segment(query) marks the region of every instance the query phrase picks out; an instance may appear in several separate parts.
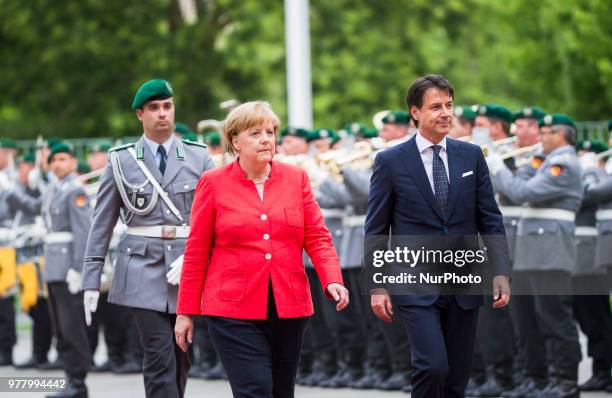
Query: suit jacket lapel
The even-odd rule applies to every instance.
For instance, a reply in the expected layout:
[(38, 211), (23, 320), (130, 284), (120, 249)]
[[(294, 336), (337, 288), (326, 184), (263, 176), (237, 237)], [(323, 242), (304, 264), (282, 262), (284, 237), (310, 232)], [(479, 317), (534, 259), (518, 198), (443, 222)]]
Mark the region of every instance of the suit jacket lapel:
[(179, 139), (175, 138), (169, 150), (165, 173), (164, 173), (162, 182), (161, 186), (165, 188), (176, 176), (179, 172), (181, 168), (182, 162), (178, 160), (178, 155), (177, 148), (180, 146), (181, 153), (185, 153), (182, 147), (182, 143)]
[[(143, 136), (135, 145), (137, 154), (138, 152), (138, 148), (142, 146), (144, 153), (144, 158), (143, 160), (146, 166), (158, 182), (162, 182), (162, 175), (158, 167), (157, 163), (155, 159), (155, 154), (152, 153), (149, 147), (144, 140)], [(137, 164), (133, 166), (138, 167)]]
[(448, 210), (447, 217), (450, 217), (458, 199), (463, 180), (462, 175), (464, 159), (461, 155), (459, 147), (453, 140), (447, 138), (447, 153), (450, 181), (450, 186)]
[(438, 206), (423, 164), (420, 153), (419, 153), (415, 138), (414, 137), (404, 144), (402, 149), (408, 154), (402, 160), (405, 167), (412, 178), (416, 183), (416, 185), (425, 199), (438, 215), (442, 219), (444, 219), (441, 210)]

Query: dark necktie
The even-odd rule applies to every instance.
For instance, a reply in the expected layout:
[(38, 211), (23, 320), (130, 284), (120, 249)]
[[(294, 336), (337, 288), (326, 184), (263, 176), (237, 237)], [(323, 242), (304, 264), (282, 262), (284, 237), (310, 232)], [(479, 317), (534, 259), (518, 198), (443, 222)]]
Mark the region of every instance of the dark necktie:
[(438, 204), (445, 218), (446, 217), (448, 210), (449, 183), (445, 167), (442, 159), (439, 154), (442, 147), (438, 145), (433, 145), (433, 169), (434, 193)]
[(160, 156), (160, 158), (159, 169), (163, 176), (164, 172), (165, 174), (166, 164), (166, 160), (167, 156), (165, 148), (163, 145), (159, 145), (157, 151), (157, 152)]

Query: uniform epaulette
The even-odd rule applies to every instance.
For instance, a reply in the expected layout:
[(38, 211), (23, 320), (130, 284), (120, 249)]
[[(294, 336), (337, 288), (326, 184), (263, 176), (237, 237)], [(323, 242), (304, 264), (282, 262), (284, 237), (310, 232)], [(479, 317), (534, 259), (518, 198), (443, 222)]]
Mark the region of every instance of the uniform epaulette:
[(183, 139), (181, 139), (182, 142), (189, 145), (199, 146), (205, 148), (209, 147), (208, 146), (207, 144), (194, 141)]
[(109, 152), (116, 151), (124, 149), (126, 149), (135, 145), (135, 143), (128, 143), (126, 144), (125, 144), (113, 147), (110, 150), (109, 148)]
[(563, 153), (555, 156), (550, 159), (550, 163), (554, 164), (561, 163), (565, 163), (570, 162), (573, 157), (571, 154), (567, 153)]

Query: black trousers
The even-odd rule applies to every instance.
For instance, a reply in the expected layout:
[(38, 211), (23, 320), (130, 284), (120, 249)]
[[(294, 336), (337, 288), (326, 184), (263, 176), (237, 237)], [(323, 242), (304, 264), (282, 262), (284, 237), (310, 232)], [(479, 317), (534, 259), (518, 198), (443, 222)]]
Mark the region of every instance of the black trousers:
[(143, 358), (143, 372), (146, 396), (148, 398), (168, 398), (183, 397), (185, 389), (190, 362), (188, 353), (182, 351), (176, 344), (174, 337), (174, 328), (176, 320), (176, 315), (138, 308), (131, 308), (140, 336), (144, 353)]
[(465, 390), (469, 379), (478, 317), (478, 309), (466, 310), (460, 307), (454, 296), (440, 296), (435, 303), (429, 306), (414, 306), (402, 305), (396, 306), (395, 313), (406, 325), (410, 342), (413, 371), (412, 378), (413, 389), (411, 396), (415, 398), (464, 398)]
[(0, 352), (6, 356), (11, 357), (13, 347), (16, 343), (16, 328), (14, 304), (15, 305), (14, 296), (0, 297)]
[(304, 317), (294, 318), (278, 318), (270, 286), (269, 291), (267, 319), (263, 320), (247, 320), (210, 316), (206, 317), (210, 336), (224, 366), (235, 398), (294, 398), (295, 381), (300, 351), (304, 332), (308, 318)]
[(51, 321), (47, 299), (43, 297), (38, 297), (37, 303), (30, 309), (28, 313), (32, 320), (32, 334), (33, 356), (37, 362), (44, 362), (48, 360), (48, 353), (50, 349), (53, 336)]
[(57, 340), (57, 347), (58, 353), (62, 360), (65, 371), (70, 381), (78, 384), (82, 383), (87, 374), (91, 361), (91, 355), (86, 326), (84, 315), (83, 300), (83, 293), (75, 294), (70, 294), (66, 282), (49, 282), (47, 285), (49, 294), (48, 301), (51, 318)]

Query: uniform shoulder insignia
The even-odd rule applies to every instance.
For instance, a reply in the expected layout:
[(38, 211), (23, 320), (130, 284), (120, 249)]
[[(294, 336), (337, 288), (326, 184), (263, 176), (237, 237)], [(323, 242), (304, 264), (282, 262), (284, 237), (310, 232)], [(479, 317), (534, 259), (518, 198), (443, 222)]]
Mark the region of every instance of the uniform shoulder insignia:
[(135, 143), (129, 143), (125, 144), (113, 147), (110, 150), (109, 148), (109, 152), (114, 151), (123, 150), (121, 149), (126, 149), (135, 145)]
[(560, 175), (565, 171), (565, 167), (557, 164), (550, 167), (550, 174), (555, 177), (559, 176)]
[(86, 205), (87, 203), (87, 197), (85, 194), (81, 193), (80, 193), (75, 196), (75, 205), (78, 207), (82, 207)]
[(194, 141), (183, 139), (181, 139), (182, 142), (188, 145), (199, 146), (205, 148), (209, 147), (208, 146), (207, 144)]

